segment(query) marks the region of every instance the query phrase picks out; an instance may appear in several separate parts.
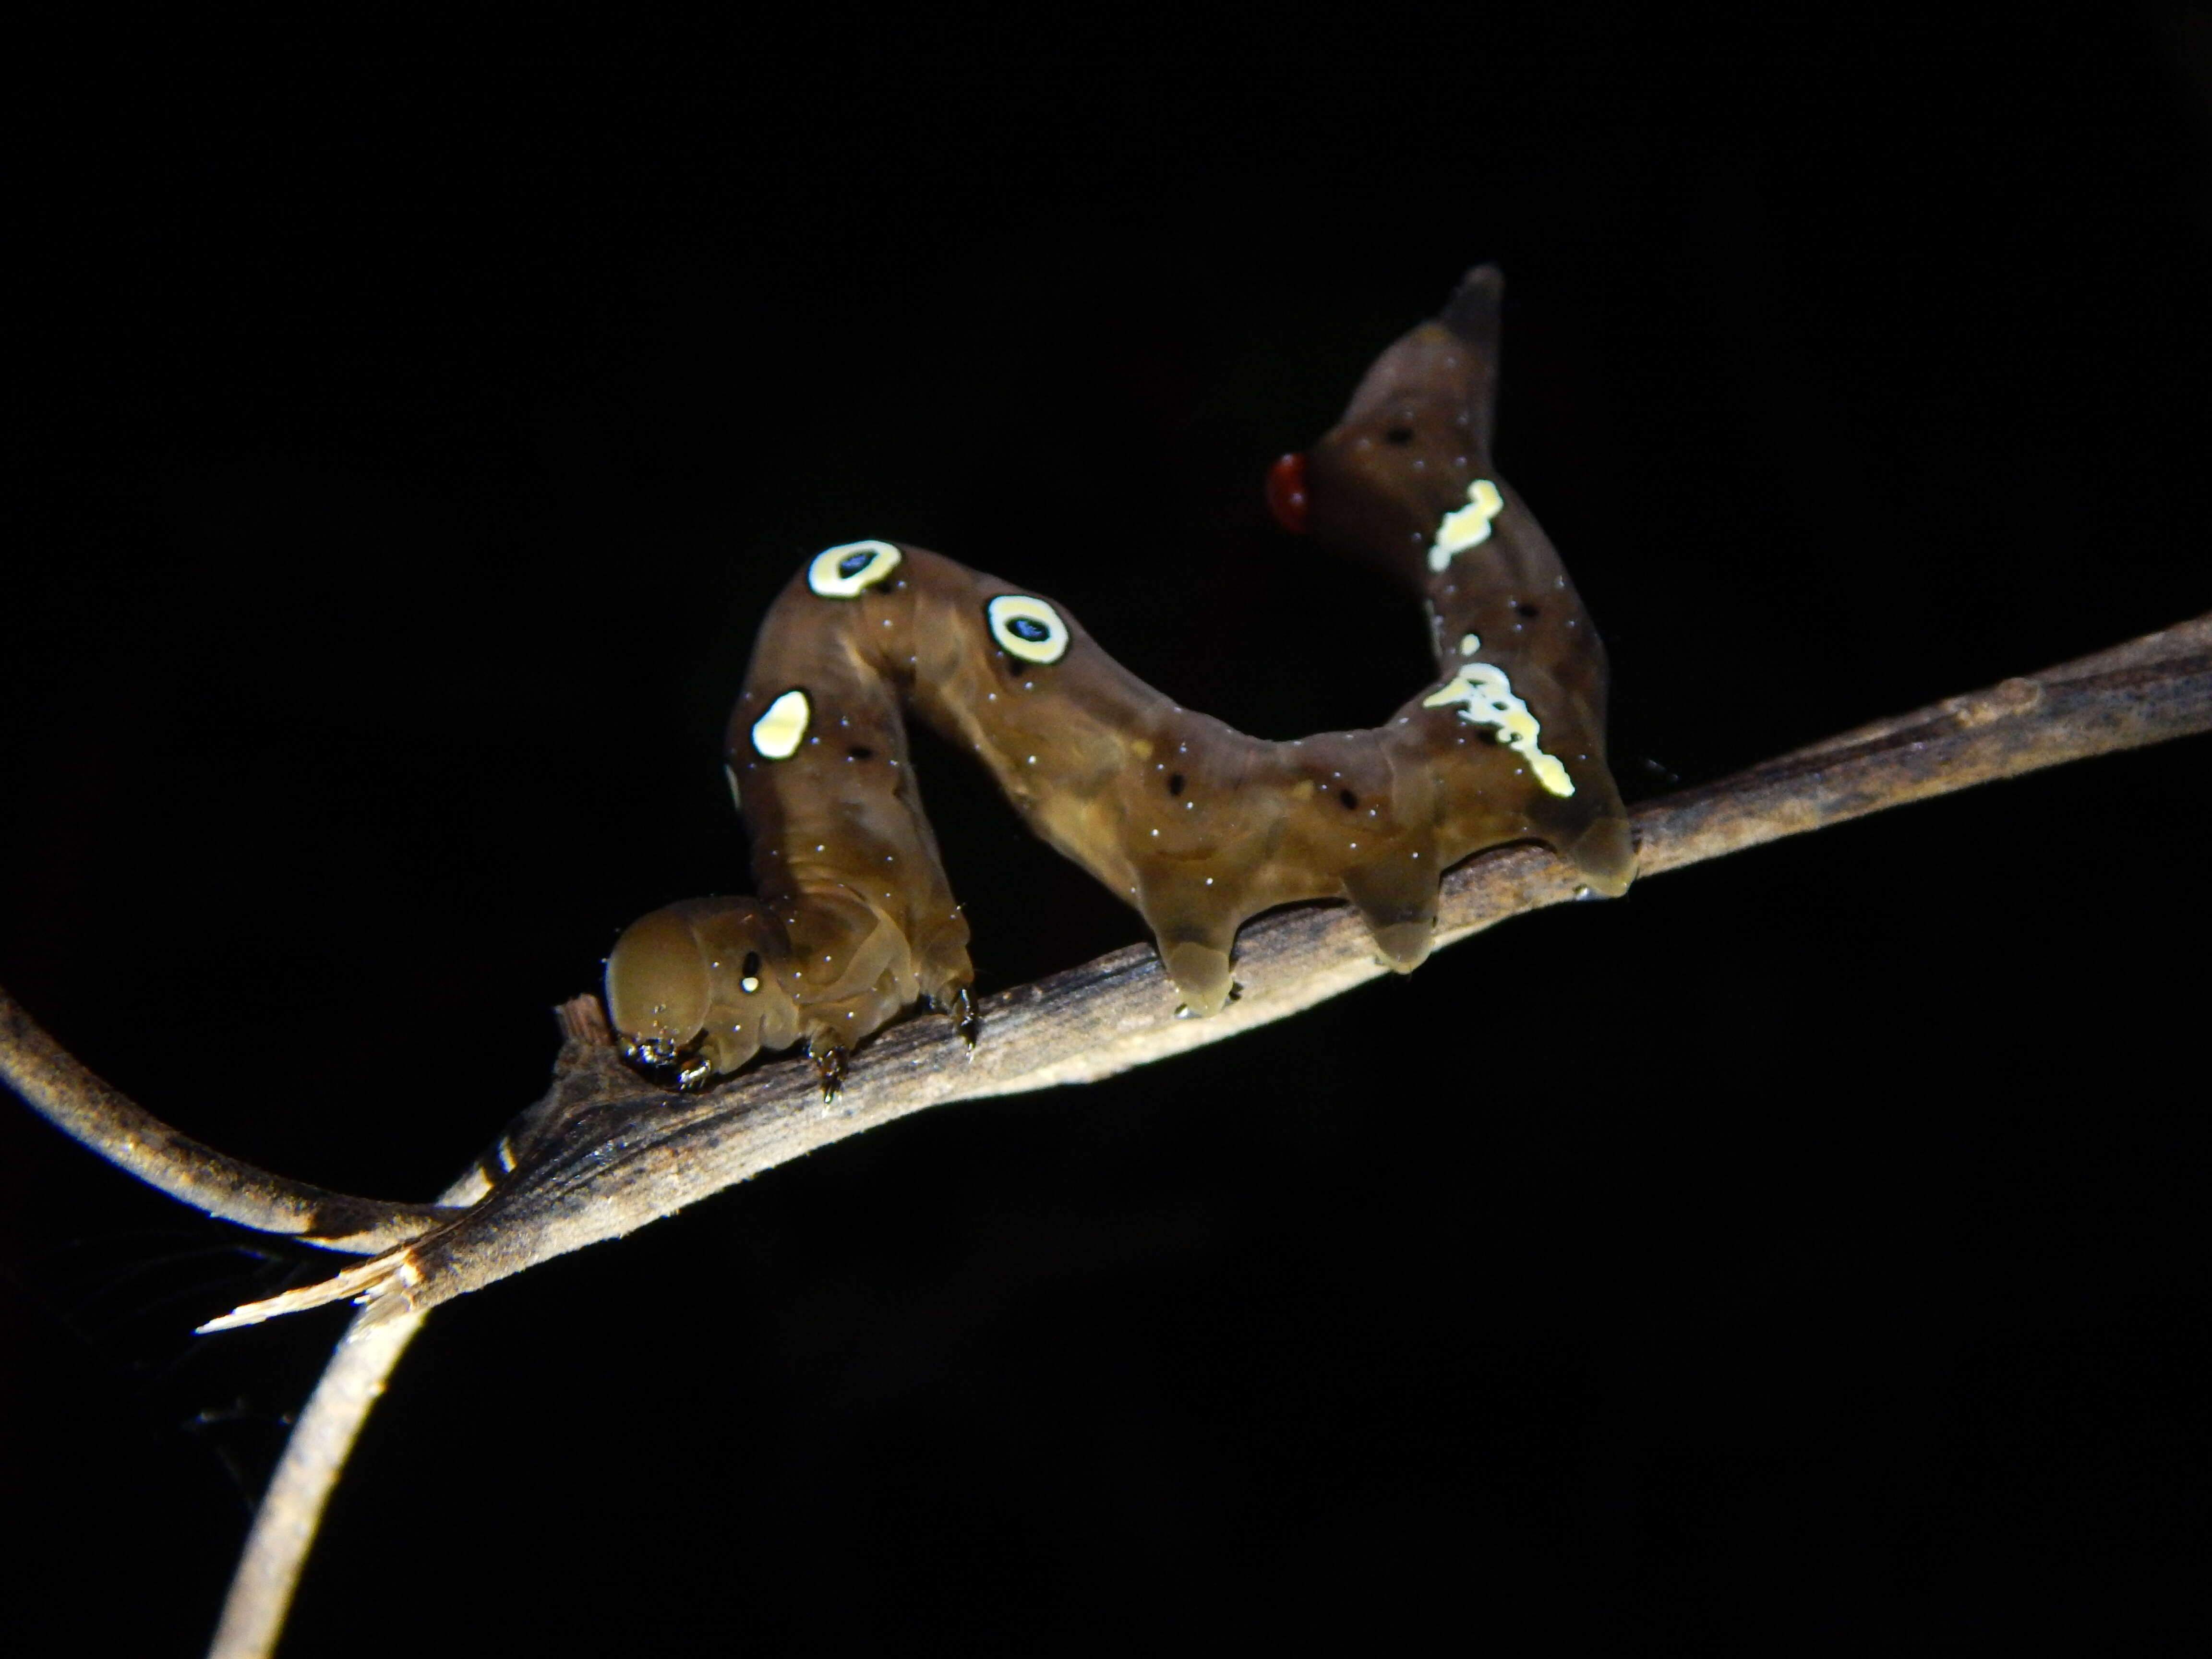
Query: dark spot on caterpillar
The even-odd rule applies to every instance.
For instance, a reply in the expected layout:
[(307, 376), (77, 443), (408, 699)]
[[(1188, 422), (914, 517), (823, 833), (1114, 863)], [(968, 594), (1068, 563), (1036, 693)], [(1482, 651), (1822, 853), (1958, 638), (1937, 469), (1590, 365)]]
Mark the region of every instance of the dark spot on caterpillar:
[(1358, 798), (1354, 793), (1347, 788), (1339, 791), (1339, 799), (1343, 806), (1349, 810), (1357, 809), (1358, 803)]
[(1538, 607), (1526, 603), (1518, 603), (1516, 606), (1518, 614), (1525, 618), (1535, 618), (1540, 613)]
[(1386, 441), (1395, 446), (1403, 447), (1413, 442), (1414, 434), (1411, 427), (1397, 426), (1388, 429), (1384, 434)]
[(872, 758), (874, 750), (865, 745), (855, 745), (848, 750), (848, 760), (865, 761)]
[(1182, 774), (1177, 773), (1170, 775), (1168, 783), (1169, 793), (1172, 795), (1180, 795), (1184, 787), (1186, 780)]
[(757, 978), (760, 972), (762, 963), (758, 951), (748, 951), (741, 966), (741, 977), (744, 979)]
[(867, 567), (874, 556), (872, 551), (856, 551), (848, 555), (840, 561), (837, 568), (841, 576), (849, 578), (858, 574)]
[(1008, 630), (1020, 639), (1031, 643), (1043, 643), (1050, 638), (1050, 630), (1042, 622), (1030, 617), (1016, 617), (1006, 623)]

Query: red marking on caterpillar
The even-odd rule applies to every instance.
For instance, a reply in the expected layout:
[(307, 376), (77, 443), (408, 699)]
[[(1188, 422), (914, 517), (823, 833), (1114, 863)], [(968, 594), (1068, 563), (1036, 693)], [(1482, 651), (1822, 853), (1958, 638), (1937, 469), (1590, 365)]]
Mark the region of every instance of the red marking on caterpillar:
[(1272, 515), (1283, 528), (1294, 534), (1304, 534), (1307, 527), (1308, 505), (1304, 455), (1295, 453), (1283, 455), (1270, 467), (1266, 487), (1266, 500)]

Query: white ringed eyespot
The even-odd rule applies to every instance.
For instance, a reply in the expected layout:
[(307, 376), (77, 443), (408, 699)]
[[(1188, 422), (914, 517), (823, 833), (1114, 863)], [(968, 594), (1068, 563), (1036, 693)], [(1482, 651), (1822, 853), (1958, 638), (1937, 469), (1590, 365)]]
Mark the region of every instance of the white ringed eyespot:
[(1070, 641), (1067, 627), (1053, 607), (1039, 599), (1024, 595), (1005, 594), (991, 599), (987, 606), (987, 617), (994, 641), (1012, 655), (1031, 663), (1048, 665), (1056, 662), (1066, 653)]
[(807, 581), (811, 592), (824, 598), (852, 599), (883, 580), (903, 559), (899, 548), (887, 543), (871, 539), (832, 547), (817, 555), (808, 566)]
[(764, 757), (774, 761), (787, 758), (797, 750), (811, 720), (811, 706), (805, 691), (794, 688), (776, 697), (763, 714), (753, 725), (750, 734), (755, 749)]

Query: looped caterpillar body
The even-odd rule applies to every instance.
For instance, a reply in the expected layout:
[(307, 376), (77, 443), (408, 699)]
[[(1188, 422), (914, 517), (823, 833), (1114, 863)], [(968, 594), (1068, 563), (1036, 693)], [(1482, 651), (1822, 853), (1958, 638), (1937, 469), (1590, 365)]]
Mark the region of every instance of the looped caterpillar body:
[(1441, 875), (1469, 854), (1512, 841), (1546, 842), (1602, 896), (1626, 890), (1636, 856), (1604, 750), (1605, 654), (1555, 550), (1490, 459), (1501, 277), (1486, 266), (1468, 275), (1442, 315), (1393, 343), (1364, 378), (1341, 421), (1306, 453), (1277, 462), (1267, 493), (1279, 520), (1386, 568), (1426, 599), (1440, 675), (1381, 727), (1270, 743), (1178, 706), (1116, 664), (1061, 605), (916, 546), (873, 539), (824, 550), (794, 575), (766, 617), (725, 744), (730, 784), (752, 835), (757, 896), (692, 899), (653, 913), (625, 931), (607, 962), (608, 1006), (633, 1058), (693, 1085), (803, 1040), (832, 1087), (842, 1053), (921, 999), (956, 1013), (970, 1039), (969, 931), (946, 878), (908, 760), (904, 713), (978, 756), (1032, 830), (1139, 909), (1190, 1013), (1214, 1013), (1231, 995), (1233, 940), (1244, 920), (1284, 902), (1342, 897), (1359, 909), (1387, 965), (1410, 971), (1431, 950)]

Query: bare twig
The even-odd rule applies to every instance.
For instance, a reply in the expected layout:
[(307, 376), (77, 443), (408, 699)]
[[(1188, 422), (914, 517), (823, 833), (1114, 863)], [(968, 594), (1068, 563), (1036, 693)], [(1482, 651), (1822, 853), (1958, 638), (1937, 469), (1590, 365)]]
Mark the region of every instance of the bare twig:
[(218, 1218), (325, 1249), (371, 1255), (428, 1232), (459, 1212), (449, 1207), (360, 1199), (278, 1176), (208, 1147), (157, 1119), (85, 1067), (0, 988), (0, 1073), (33, 1109), (93, 1151), (166, 1193)]
[(391, 1371), (427, 1316), (416, 1313), (384, 1322), (373, 1330), (362, 1330), (360, 1314), (340, 1342), (294, 1429), (256, 1513), (253, 1527), (232, 1580), (210, 1655), (211, 1659), (258, 1659), (273, 1652), (325, 1505), (369, 1410), (386, 1386)]
[[(1240, 999), (1212, 1020), (1182, 1021), (1151, 951), (1134, 947), (990, 1000), (985, 1044), (971, 1062), (933, 1020), (894, 1028), (862, 1053), (836, 1105), (820, 1105), (811, 1070), (799, 1060), (768, 1066), (701, 1097), (649, 1090), (616, 1064), (589, 998), (563, 1007), (566, 1042), (551, 1091), (443, 1196), (446, 1207), (380, 1205), (282, 1181), (179, 1136), (77, 1066), (9, 1002), (0, 1001), (0, 1068), (34, 1106), (114, 1162), (215, 1213), (334, 1247), (358, 1249), (380, 1228), (402, 1243), (336, 1279), (241, 1310), (205, 1328), (220, 1328), (354, 1295), (364, 1302), (295, 1434), (258, 1516), (213, 1650), (219, 1659), (243, 1659), (270, 1651), (322, 1508), (368, 1408), (428, 1308), (567, 1251), (624, 1233), (788, 1159), (927, 1106), (1105, 1077), (1295, 1013), (1380, 975), (1357, 919), (1343, 908), (1304, 906), (1260, 920), (1239, 938)], [(1647, 805), (1634, 815), (1644, 875), (1653, 875), (1869, 813), (2063, 763), (2212, 730), (2212, 617), (2203, 617), (2101, 653), (1832, 738), (1727, 780)], [(1541, 850), (1516, 847), (1474, 860), (1445, 881), (1439, 945), (1578, 895), (1571, 875)]]

